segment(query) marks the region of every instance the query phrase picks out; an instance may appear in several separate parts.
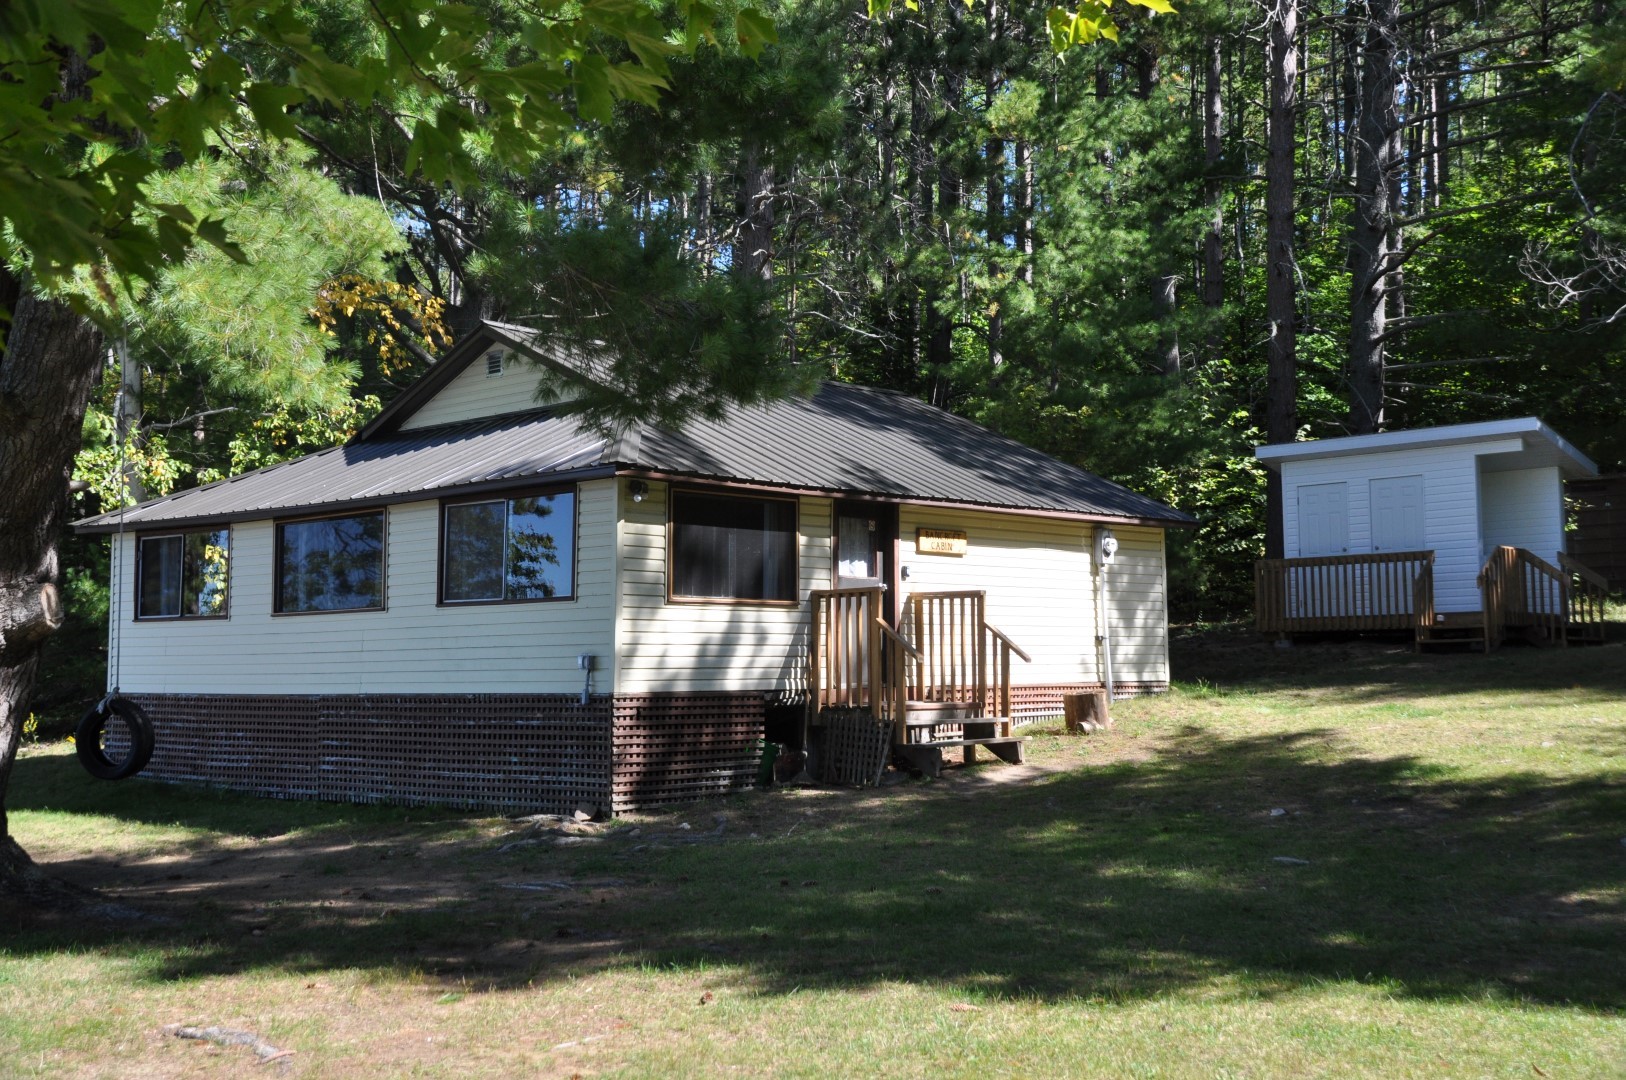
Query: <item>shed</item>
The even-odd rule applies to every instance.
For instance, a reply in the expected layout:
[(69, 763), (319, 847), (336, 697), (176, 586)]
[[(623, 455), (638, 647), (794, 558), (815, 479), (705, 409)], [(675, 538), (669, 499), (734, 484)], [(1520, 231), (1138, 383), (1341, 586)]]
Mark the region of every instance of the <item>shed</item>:
[[(1258, 608), (1261, 630), (1292, 630), (1418, 628), (1421, 640), (1446, 625), (1482, 626), (1486, 617), (1501, 619), (1508, 590), (1519, 591), (1518, 604), (1567, 623), (1577, 577), (1590, 590), (1594, 576), (1566, 552), (1564, 481), (1598, 474), (1592, 461), (1536, 417), (1528, 417), (1259, 447), (1255, 456), (1281, 474), (1284, 558), (1260, 563)], [(1506, 632), (1492, 627), (1479, 638), (1489, 647)]]
[[(1189, 515), (901, 394), (827, 382), (811, 397), (737, 409), (674, 433), (641, 424), (609, 437), (580, 424), (566, 401), (538, 403), (533, 364), (568, 365), (528, 328), (486, 323), (346, 445), (77, 523), (82, 532), (114, 535), (111, 678), (154, 717), (159, 741), (148, 774), (296, 797), (447, 803), (539, 812), (590, 804), (614, 811), (715, 794), (754, 783), (764, 736), (816, 741), (830, 717), (862, 712), (894, 744), (973, 743), (1015, 757), (1023, 720), (1061, 712), (1062, 695), (1113, 685), (1119, 693), (1157, 692), (1169, 684), (1163, 530), (1192, 524)], [(1109, 532), (1118, 546), (1110, 564), (1098, 555)]]

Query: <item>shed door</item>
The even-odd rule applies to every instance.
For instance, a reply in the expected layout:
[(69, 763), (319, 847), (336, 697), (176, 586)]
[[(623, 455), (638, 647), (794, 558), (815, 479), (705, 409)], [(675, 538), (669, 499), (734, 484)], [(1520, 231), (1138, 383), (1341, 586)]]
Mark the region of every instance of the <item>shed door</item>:
[(1423, 513), (1424, 481), (1421, 475), (1377, 478), (1370, 481), (1370, 507), (1372, 527), (1372, 547), (1374, 552), (1420, 551), (1426, 547)]
[(1348, 549), (1346, 483), (1338, 483), (1302, 486), (1298, 488), (1299, 556), (1304, 557), (1323, 556), (1345, 554)]

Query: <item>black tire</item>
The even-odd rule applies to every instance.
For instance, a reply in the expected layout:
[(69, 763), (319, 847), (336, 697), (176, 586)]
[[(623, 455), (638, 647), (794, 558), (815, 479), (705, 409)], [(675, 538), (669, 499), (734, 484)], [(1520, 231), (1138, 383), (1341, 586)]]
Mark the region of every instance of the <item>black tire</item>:
[[(120, 780), (139, 773), (149, 762), (155, 747), (155, 733), (150, 720), (140, 706), (127, 698), (114, 697), (90, 709), (78, 724), (75, 733), (76, 752), (81, 765), (94, 777), (106, 780)], [(115, 718), (122, 721), (129, 731), (130, 750), (123, 758), (109, 758), (103, 746), (103, 739), (109, 721)]]

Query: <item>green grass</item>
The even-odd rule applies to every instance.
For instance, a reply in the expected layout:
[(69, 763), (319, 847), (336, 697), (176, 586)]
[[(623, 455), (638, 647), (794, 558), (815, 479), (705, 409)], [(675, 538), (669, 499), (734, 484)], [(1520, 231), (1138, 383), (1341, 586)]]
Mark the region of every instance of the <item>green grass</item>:
[[(59, 752), (34, 752), (19, 762), (11, 803), (17, 837), (68, 877), (110, 883), (119, 896), (173, 920), (131, 927), (41, 925), (0, 936), (0, 1058), (8, 1075), (123, 1075), (251, 1065), (245, 1050), (213, 1052), (161, 1035), (165, 1023), (224, 1023), (298, 1051), (284, 1068), (296, 1075), (1479, 1076), (1622, 1076), (1626, 1066), (1626, 647), (1415, 657), (1402, 645), (1313, 643), (1283, 651), (1222, 631), (1176, 640), (1175, 670), (1190, 680), (1168, 695), (1119, 704), (1115, 732), (1080, 740), (1041, 726), (1029, 757), (1052, 770), (1018, 783), (994, 783), (999, 765), (871, 792), (774, 791), (632, 819), (568, 848), (545, 842), (498, 851), (517, 826), (443, 812), (279, 802), (141, 783), (95, 784)], [(524, 882), (571, 882), (570, 890), (512, 890)], [(695, 842), (724, 814), (723, 836)]]

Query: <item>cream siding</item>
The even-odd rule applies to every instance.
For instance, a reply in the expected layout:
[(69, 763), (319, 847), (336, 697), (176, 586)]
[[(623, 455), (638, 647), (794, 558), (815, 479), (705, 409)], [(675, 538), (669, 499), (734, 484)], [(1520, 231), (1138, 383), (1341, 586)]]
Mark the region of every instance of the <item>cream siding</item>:
[(623, 482), (619, 530), (618, 609), (615, 645), (618, 693), (800, 689), (805, 683), (808, 610), (805, 598), (810, 589), (830, 587), (832, 501), (820, 498), (799, 499), (799, 574), (801, 603), (793, 607), (719, 602), (667, 602), (667, 484), (650, 482), (648, 495), (641, 504), (632, 501)]
[(582, 652), (597, 656), (594, 692), (607, 692), (613, 684), (615, 482), (603, 479), (578, 486), (576, 598), (570, 601), (437, 607), (438, 502), (425, 501), (393, 506), (388, 510), (385, 577), (388, 608), (383, 611), (272, 616), (274, 523), (260, 520), (231, 526), (229, 618), (191, 621), (131, 621), (121, 566), (134, 571), (134, 536), (122, 538), (123, 559), (115, 558), (113, 646), (123, 652), (109, 666), (125, 692), (249, 694), (447, 693), (577, 693), (584, 683), (575, 658)]
[(1505, 545), (1523, 548), (1551, 562), (1564, 547), (1562, 481), (1557, 467), (1481, 472), (1481, 557), (1486, 559), (1497, 546)]
[(485, 353), (477, 357), (442, 389), (401, 424), (401, 430), (406, 431), (538, 408), (542, 404), (536, 397), (540, 375), (530, 364), (505, 350), (503, 375), (494, 377), (488, 375)]

